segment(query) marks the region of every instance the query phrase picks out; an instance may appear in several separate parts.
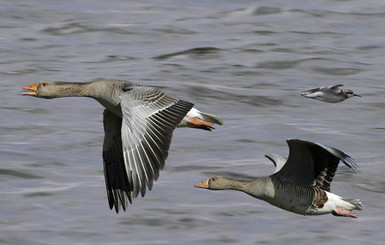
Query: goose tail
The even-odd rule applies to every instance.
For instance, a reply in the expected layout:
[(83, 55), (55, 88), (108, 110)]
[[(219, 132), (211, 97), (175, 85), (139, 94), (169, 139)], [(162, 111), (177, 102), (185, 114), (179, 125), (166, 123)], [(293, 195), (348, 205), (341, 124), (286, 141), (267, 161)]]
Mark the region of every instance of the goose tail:
[(202, 116), (204, 120), (208, 122), (217, 124), (223, 126), (223, 120), (213, 115), (199, 111), (199, 114)]
[(347, 202), (348, 202), (354, 206), (354, 208), (352, 209), (361, 210), (363, 209), (363, 207), (362, 203), (360, 199), (342, 199)]

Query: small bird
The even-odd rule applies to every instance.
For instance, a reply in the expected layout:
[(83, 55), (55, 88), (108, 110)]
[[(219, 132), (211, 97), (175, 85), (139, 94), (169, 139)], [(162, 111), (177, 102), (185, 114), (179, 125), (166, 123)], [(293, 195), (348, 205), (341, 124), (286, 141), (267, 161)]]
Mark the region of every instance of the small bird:
[(327, 86), (323, 86), (321, 87), (308, 90), (302, 92), (301, 95), (302, 96), (313, 99), (330, 103), (336, 103), (341, 102), (349, 98), (354, 96), (361, 97), (360, 95), (356, 94), (351, 90), (345, 89), (347, 90), (345, 90), (338, 88), (343, 86), (343, 84), (337, 84), (339, 85)]
[(130, 204), (139, 193), (144, 197), (146, 190), (146, 185), (150, 191), (154, 181), (159, 177), (159, 170), (163, 168), (167, 157), (173, 131), (177, 127), (187, 127), (198, 128), (210, 131), (215, 128), (212, 123), (223, 125), (222, 120), (212, 115), (201, 112), (193, 107), (192, 103), (177, 99), (158, 90), (150, 87), (141, 86), (132, 82), (119, 80), (101, 80), (86, 83), (78, 82), (53, 82), (43, 81), (22, 88), (31, 91), (22, 94), (47, 99), (66, 97), (87, 97), (94, 98), (105, 107), (103, 120), (105, 135), (103, 146), (104, 171), (107, 193), (110, 209), (114, 207), (118, 214), (120, 206), (125, 210), (127, 203), (127, 198)]
[(276, 171), (272, 175), (265, 177), (261, 177), (250, 181), (242, 180), (235, 180), (220, 176), (212, 177), (195, 185), (195, 187), (213, 190), (236, 190), (244, 192), (254, 197), (265, 201), (275, 206), (288, 211), (304, 215), (318, 215), (330, 213), (336, 216), (340, 216), (357, 218), (357, 215), (351, 210), (362, 210), (362, 205), (360, 199), (346, 199), (330, 192), (330, 186), (340, 161), (354, 171), (357, 167), (352, 158), (341, 151), (332, 147), (309, 141), (297, 139), (291, 139), (287, 141), (290, 151), (288, 158), (274, 154), (270, 155), (265, 155), (276, 165)]

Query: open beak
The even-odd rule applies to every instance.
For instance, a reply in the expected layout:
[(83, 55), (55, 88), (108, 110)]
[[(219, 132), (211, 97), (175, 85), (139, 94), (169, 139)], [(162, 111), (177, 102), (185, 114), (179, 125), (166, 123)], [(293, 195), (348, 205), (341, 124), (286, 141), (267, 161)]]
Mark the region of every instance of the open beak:
[(38, 83), (35, 84), (22, 87), (24, 88), (23, 89), (30, 90), (33, 92), (26, 92), (21, 95), (37, 96), (37, 91)]
[(200, 182), (193, 187), (199, 188), (201, 188), (208, 189), (209, 187), (208, 180), (206, 180), (201, 182)]

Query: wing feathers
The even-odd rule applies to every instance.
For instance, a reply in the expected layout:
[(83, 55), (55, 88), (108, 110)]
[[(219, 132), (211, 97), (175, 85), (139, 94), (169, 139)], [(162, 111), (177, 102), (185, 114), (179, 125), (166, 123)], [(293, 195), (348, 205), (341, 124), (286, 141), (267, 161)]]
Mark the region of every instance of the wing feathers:
[(296, 139), (292, 139), (287, 141), (290, 151), (289, 156), (284, 166), (277, 172), (271, 175), (283, 181), (288, 181), (303, 186), (317, 186), (327, 191), (330, 191), (330, 186), (340, 161), (341, 161), (353, 171), (358, 167), (352, 158), (341, 151), (335, 148), (321, 144), (309, 141)]
[(343, 86), (343, 84), (336, 84), (338, 85), (333, 85), (328, 88), (332, 89), (336, 89)]
[(131, 189), (129, 185), (127, 173), (124, 164), (122, 145), (121, 136), (121, 126), (122, 120), (117, 116), (110, 111), (105, 109), (104, 114), (104, 121), (105, 137), (103, 147), (104, 170), (108, 201), (111, 209), (115, 206), (116, 213), (117, 211), (118, 213), (120, 205), (116, 205), (121, 201), (123, 209), (125, 209), (127, 197), (131, 203), (132, 197), (128, 195)]
[(159, 170), (163, 168), (171, 141), (173, 131), (194, 104), (188, 102), (176, 99), (157, 90), (145, 87), (130, 87), (125, 89), (121, 96), (121, 107), (123, 120), (108, 110), (105, 110), (104, 115), (105, 139), (103, 149), (104, 164), (107, 194), (110, 208), (115, 208), (116, 212), (119, 212), (120, 205), (125, 210), (127, 203), (127, 198), (130, 202), (140, 194), (144, 196), (147, 188), (151, 191), (153, 183), (159, 176)]
[(124, 163), (127, 169), (128, 182), (131, 187), (130, 195), (135, 198), (139, 193), (144, 197), (147, 187), (151, 190), (153, 183), (159, 176), (159, 170), (163, 168), (167, 157), (173, 131), (190, 109), (192, 108), (193, 104), (180, 100), (178, 100), (155, 89), (143, 87), (134, 87), (121, 95), (121, 106), (123, 115), (122, 132)]

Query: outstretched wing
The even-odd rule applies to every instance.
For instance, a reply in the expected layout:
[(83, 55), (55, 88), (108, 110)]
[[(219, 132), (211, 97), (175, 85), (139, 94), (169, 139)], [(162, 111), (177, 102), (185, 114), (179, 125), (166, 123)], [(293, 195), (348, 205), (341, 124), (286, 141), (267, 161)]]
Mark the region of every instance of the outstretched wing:
[(123, 156), (122, 140), (121, 135), (121, 131), (122, 119), (107, 109), (104, 110), (103, 118), (105, 135), (103, 147), (104, 172), (109, 205), (111, 209), (115, 206), (116, 213), (119, 213), (120, 203), (125, 211), (127, 199), (131, 201), (132, 199), (131, 192), (132, 188), (129, 184)]
[(332, 147), (309, 141), (296, 139), (287, 140), (290, 152), (286, 164), (276, 173), (272, 175), (283, 181), (287, 181), (292, 182), (301, 186), (317, 186), (327, 191), (330, 191), (330, 185), (332, 181), (339, 163), (341, 161), (354, 171), (357, 167), (357, 166), (351, 157), (339, 150)]
[[(140, 193), (142, 197), (146, 194), (146, 185), (151, 191), (153, 180), (157, 179), (159, 175), (159, 170), (163, 168), (171, 141), (173, 131), (190, 109), (192, 108), (193, 104), (185, 101), (176, 99), (162, 92), (152, 88), (144, 87), (129, 87), (121, 95), (121, 107), (123, 118), (120, 123), (121, 127), (119, 136), (121, 141), (117, 140), (118, 133), (116, 129), (119, 125), (116, 121), (113, 126), (114, 130), (106, 130), (106, 136), (104, 148), (105, 173), (108, 197), (111, 210), (114, 205), (117, 212), (119, 211), (119, 202), (125, 210), (126, 196), (130, 202)], [(105, 127), (111, 123), (107, 120), (113, 117), (110, 112), (105, 112)]]
[(335, 85), (329, 86), (330, 89), (338, 89), (338, 88), (343, 86), (343, 84), (339, 84)]
[(134, 87), (121, 95), (121, 105), (123, 117), (121, 134), (123, 145), (123, 155), (128, 178), (129, 185), (132, 186), (132, 196), (135, 197), (140, 193), (144, 197), (146, 189), (146, 184), (151, 190), (153, 181), (158, 178), (159, 170), (163, 168), (171, 141), (173, 131), (190, 109), (192, 108), (193, 104), (188, 102), (176, 99), (162, 92), (152, 88), (144, 87)]
[(316, 97), (321, 95), (322, 94), (317, 92), (326, 92), (330, 90), (334, 90), (339, 88), (340, 87), (344, 85), (342, 84), (338, 84), (336, 85), (326, 86), (322, 86), (320, 87), (307, 90), (303, 91), (302, 94), (303, 95), (310, 96), (311, 98)]

